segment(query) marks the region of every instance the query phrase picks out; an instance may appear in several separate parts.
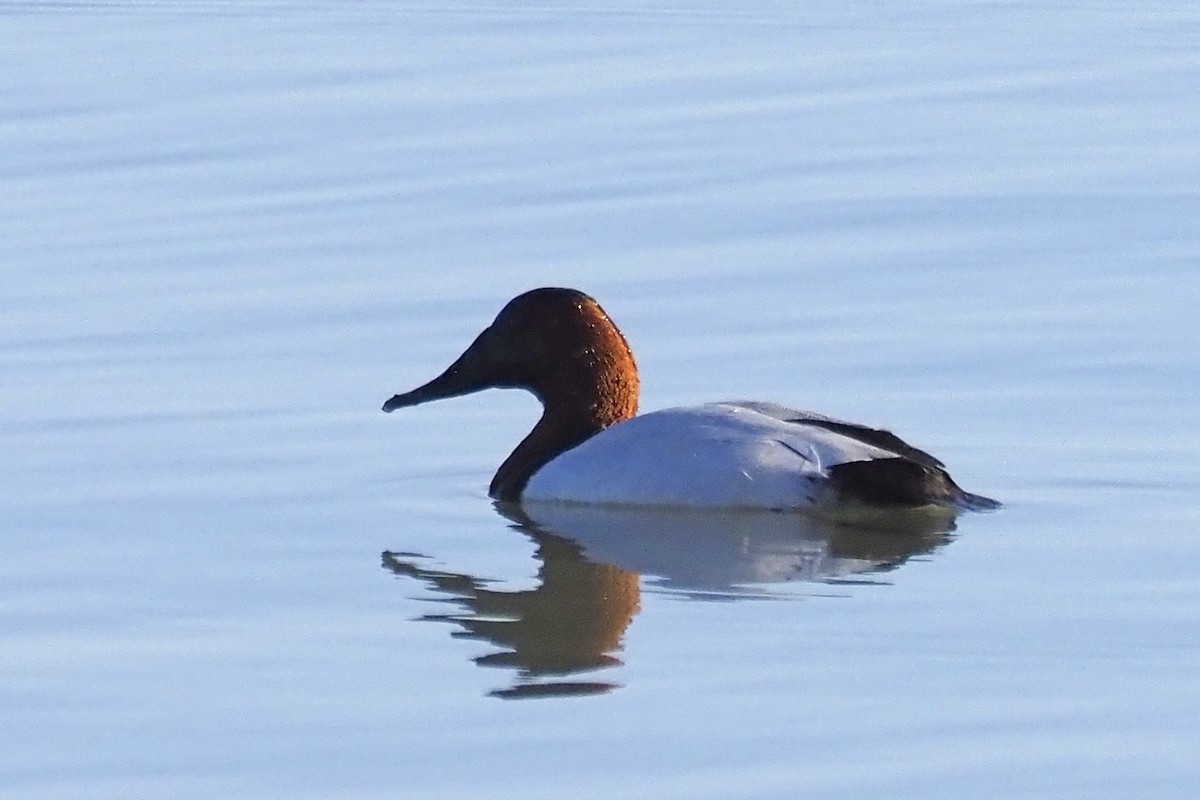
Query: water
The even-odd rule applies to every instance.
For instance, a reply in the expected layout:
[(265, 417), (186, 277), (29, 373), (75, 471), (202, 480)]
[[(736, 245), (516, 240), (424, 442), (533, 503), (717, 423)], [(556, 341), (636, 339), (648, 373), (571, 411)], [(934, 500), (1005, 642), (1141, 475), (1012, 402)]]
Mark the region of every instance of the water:
[[(0, 563), (0, 785), (10, 797), (524, 797), (568, 791), (578, 797), (1188, 797), (1200, 788), (1194, 738), (1200, 719), (1200, 627), (1196, 304), (1200, 247), (1200, 16), (1191, 5), (920, 3), (505, 6), (177, 0), (163, 3), (0, 3), (0, 342), (3, 559)], [(895, 538), (773, 516), (585, 514), (544, 520), (504, 517), (485, 497), (490, 474), (538, 414), (531, 397), (500, 391), (383, 416), (380, 402), (433, 376), (518, 292), (542, 284), (572, 285), (594, 294), (628, 335), (643, 373), (643, 409), (735, 397), (780, 401), (891, 428), (943, 458), (965, 488), (1003, 499), (1006, 509)]]

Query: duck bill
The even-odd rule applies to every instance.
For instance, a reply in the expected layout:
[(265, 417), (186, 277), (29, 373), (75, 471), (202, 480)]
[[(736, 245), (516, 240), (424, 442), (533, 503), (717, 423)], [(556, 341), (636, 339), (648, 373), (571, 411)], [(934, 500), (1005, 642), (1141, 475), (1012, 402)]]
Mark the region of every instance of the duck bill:
[(451, 398), (476, 392), (492, 387), (492, 383), (483, 377), (478, 349), (479, 339), (440, 375), (427, 383), (408, 392), (395, 395), (383, 405), (382, 410), (389, 413), (397, 409), (414, 406), (437, 400)]

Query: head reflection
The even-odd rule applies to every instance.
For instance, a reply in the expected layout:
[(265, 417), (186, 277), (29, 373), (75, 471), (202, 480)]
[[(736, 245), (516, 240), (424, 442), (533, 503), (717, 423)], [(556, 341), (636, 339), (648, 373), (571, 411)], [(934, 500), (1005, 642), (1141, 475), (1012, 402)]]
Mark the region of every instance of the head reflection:
[(575, 543), (552, 534), (530, 532), (537, 546), (539, 586), (533, 590), (497, 591), (487, 588), (489, 582), (480, 578), (422, 567), (419, 559), (407, 554), (383, 553), (383, 565), (394, 573), (418, 578), (460, 608), (456, 612), (422, 615), (421, 620), (450, 622), (461, 629), (455, 636), (489, 642), (502, 649), (474, 659), (480, 666), (515, 668), (520, 681), (511, 688), (492, 692), (494, 696), (507, 698), (604, 693), (614, 687), (613, 683), (560, 679), (564, 677), (621, 664), (612, 654), (620, 650), (622, 636), (639, 607), (638, 576), (613, 565), (588, 561)]
[(383, 552), (383, 566), (397, 575), (415, 578), (443, 596), (453, 611), (423, 615), (420, 619), (455, 624), (457, 637), (487, 642), (500, 649), (474, 659), (478, 665), (516, 670), (517, 679), (511, 687), (490, 692), (494, 696), (509, 699), (603, 693), (617, 687), (615, 683), (573, 677), (621, 664), (622, 637), (640, 607), (640, 580), (683, 597), (733, 599), (770, 595), (770, 584), (799, 581), (841, 585), (883, 582), (877, 577), (917, 555), (933, 553), (950, 540), (954, 519), (947, 515), (903, 512), (868, 526), (824, 523), (802, 515), (756, 512), (704, 512), (607, 509), (560, 505), (525, 507), (497, 503), (497, 510), (535, 543), (540, 564), (536, 589), (506, 591), (491, 589), (486, 578), (433, 568), (423, 555)]

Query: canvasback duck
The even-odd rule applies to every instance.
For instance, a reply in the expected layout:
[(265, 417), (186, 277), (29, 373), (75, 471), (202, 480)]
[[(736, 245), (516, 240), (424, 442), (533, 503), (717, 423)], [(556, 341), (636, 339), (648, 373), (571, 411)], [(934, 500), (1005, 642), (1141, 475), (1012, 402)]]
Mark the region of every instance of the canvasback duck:
[(582, 292), (564, 288), (539, 288), (520, 295), (507, 304), (488, 328), (439, 376), (412, 391), (395, 395), (382, 406), (385, 412), (493, 388), (520, 388), (531, 392), (542, 402), (544, 415), (501, 465), (490, 484), (489, 495), (500, 501), (556, 501), (606, 505), (797, 510), (894, 509), (930, 506), (956, 510), (987, 510), (999, 507), (996, 501), (961, 490), (937, 459), (886, 431), (768, 403), (726, 402), (667, 409), (637, 416), (639, 380), (633, 354), (623, 335), (596, 301)]

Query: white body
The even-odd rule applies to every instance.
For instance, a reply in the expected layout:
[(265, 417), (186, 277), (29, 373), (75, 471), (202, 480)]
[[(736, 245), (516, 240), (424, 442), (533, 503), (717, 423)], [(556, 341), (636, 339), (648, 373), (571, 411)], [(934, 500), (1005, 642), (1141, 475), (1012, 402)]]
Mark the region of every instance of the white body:
[(838, 433), (792, 420), (830, 418), (766, 403), (728, 402), (667, 409), (642, 415), (613, 426), (550, 461), (533, 475), (521, 496), (524, 501), (555, 501), (593, 504), (709, 508), (802, 509), (834, 504), (827, 482), (828, 469), (836, 464), (893, 457), (897, 454)]

